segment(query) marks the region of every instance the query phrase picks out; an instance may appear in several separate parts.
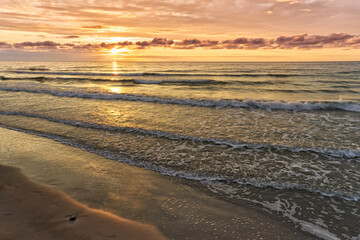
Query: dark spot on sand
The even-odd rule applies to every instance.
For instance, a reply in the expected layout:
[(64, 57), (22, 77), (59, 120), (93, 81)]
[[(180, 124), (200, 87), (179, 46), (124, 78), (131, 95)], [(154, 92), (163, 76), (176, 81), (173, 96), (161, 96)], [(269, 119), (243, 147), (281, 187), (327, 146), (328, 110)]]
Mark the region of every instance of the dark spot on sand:
[(77, 218), (77, 215), (71, 215), (69, 219), (70, 222), (74, 222)]

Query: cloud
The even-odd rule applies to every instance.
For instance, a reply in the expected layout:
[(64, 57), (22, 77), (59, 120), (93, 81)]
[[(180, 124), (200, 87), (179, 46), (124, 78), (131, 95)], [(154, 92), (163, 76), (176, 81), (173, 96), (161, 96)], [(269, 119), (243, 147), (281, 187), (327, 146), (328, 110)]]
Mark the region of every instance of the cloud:
[(188, 39), (176, 41), (158, 37), (148, 41), (135, 41), (137, 42), (128, 41), (109, 43), (102, 42), (98, 44), (70, 43), (57, 43), (52, 41), (24, 42), (9, 44), (5, 42), (0, 42), (0, 48), (9, 48), (13, 47), (17, 49), (50, 49), (48, 50), (54, 49), (70, 51), (76, 51), (85, 52), (83, 51), (94, 52), (108, 50), (115, 48), (142, 49), (158, 47), (177, 49), (194, 49), (198, 48), (209, 49), (241, 49), (245, 50), (268, 49), (307, 49), (330, 48), (360, 48), (360, 35), (352, 35), (344, 33), (335, 33), (328, 35), (311, 35), (305, 34), (289, 36), (280, 36), (276, 38), (249, 38), (243, 37), (230, 40), (222, 40), (224, 41), (212, 40)]
[(168, 40), (165, 38), (154, 38), (150, 43), (151, 46), (169, 46), (173, 44), (175, 42), (172, 40)]
[(293, 4), (297, 4), (301, 2), (300, 0), (275, 0), (278, 2), (286, 3)]
[(0, 42), (0, 48), (12, 48), (12, 45), (7, 43), (8, 42)]
[(351, 41), (356, 36), (347, 34), (341, 33), (339, 34), (332, 34), (327, 36), (311, 35), (305, 34), (287, 37), (285, 36), (278, 37), (275, 42), (278, 44), (279, 48), (291, 49), (294, 48), (301, 48), (306, 49), (327, 47), (345, 47), (355, 45), (357, 44), (356, 41)]
[(219, 47), (220, 42), (215, 40), (206, 40), (190, 39), (186, 39), (181, 41), (176, 42), (173, 48), (178, 49), (189, 49), (202, 48), (211, 49), (215, 49)]
[(96, 44), (63, 44), (65, 45), (61, 45), (61, 49), (66, 50), (73, 50), (77, 52), (96, 52), (100, 50), (98, 49), (101, 49), (100, 45)]
[(172, 40), (168, 40), (165, 38), (154, 38), (153, 40), (149, 41), (138, 41), (133, 45), (138, 46), (135, 48), (140, 49), (142, 49), (150, 47), (172, 47), (170, 46), (174, 44), (174, 41)]
[(347, 40), (347, 43), (351, 45), (360, 45), (360, 36), (356, 36)]
[(122, 41), (124, 42), (110, 43), (106, 43), (102, 42), (99, 46), (100, 48), (111, 49), (115, 47), (119, 47), (121, 48), (133, 45), (135, 43), (128, 41)]
[(47, 49), (54, 49), (60, 46), (62, 44), (51, 41), (47, 41), (39, 42), (41, 41), (35, 42), (30, 42), (28, 41), (26, 42), (17, 43), (13, 44), (14, 48), (29, 48), (42, 49), (40, 48)]
[(104, 27), (100, 25), (84, 25), (86, 26), (82, 26), (82, 28), (97, 29), (101, 29)]
[(262, 48), (267, 46), (270, 47), (272, 42), (273, 41), (262, 38), (247, 38), (241, 37), (243, 38), (239, 38), (232, 40), (226, 40), (222, 42), (222, 46), (227, 49), (255, 49)]
[(74, 35), (71, 35), (67, 36), (62, 37), (66, 39), (71, 39), (80, 38), (80, 36)]
[[(92, 38), (115, 37), (120, 35), (115, 29), (122, 28), (121, 37), (155, 38), (165, 28), (170, 30), (163, 36), (172, 39), (211, 38), (218, 32), (217, 38), (228, 39), (235, 34), (243, 33), (258, 36), (271, 37), (293, 33), (293, 28), (300, 32), (308, 32), (312, 34), (324, 34), (341, 31), (359, 34), (357, 23), (360, 22), (360, 7), (359, 0), (206, 0), (185, 0), (181, 1), (159, 0), (114, 1), (108, 0), (63, 0), (59, 1), (39, 0), (34, 1), (8, 0), (2, 0), (0, 15), (0, 31), (23, 32), (29, 32), (35, 35), (39, 33), (56, 37), (67, 35), (74, 36), (81, 36), (88, 39)], [(19, 38), (13, 34), (9, 34), (0, 41), (15, 41)], [(178, 45), (178, 47), (195, 47), (188, 45)]]

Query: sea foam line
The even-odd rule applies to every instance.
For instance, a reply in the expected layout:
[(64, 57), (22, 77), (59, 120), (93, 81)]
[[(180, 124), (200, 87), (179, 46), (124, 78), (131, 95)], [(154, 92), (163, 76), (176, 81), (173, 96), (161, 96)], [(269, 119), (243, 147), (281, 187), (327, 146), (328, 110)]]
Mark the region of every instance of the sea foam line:
[[(80, 81), (87, 82), (85, 81), (96, 82), (110, 82), (122, 83), (145, 84), (172, 84), (170, 83), (177, 84), (194, 84), (198, 83), (213, 84), (222, 84), (233, 83), (231, 82), (227, 82), (210, 79), (176, 79), (156, 80), (134, 79), (124, 78), (126, 79), (113, 79), (99, 78), (69, 77), (55, 77), (53, 78), (41, 76), (37, 77), (10, 77), (0, 76), (0, 80), (13, 80), (48, 81), (60, 81), (58, 80), (67, 81)], [(249, 82), (250, 84), (257, 82)]]
[(204, 174), (188, 172), (173, 169), (137, 159), (127, 154), (109, 151), (92, 147), (69, 138), (50, 134), (35, 130), (26, 129), (8, 126), (0, 123), (0, 126), (7, 129), (17, 131), (51, 139), (83, 150), (89, 152), (123, 163), (139, 167), (158, 172), (164, 175), (192, 180), (208, 182), (217, 182), (215, 181), (224, 182), (222, 181), (236, 183), (240, 185), (248, 185), (259, 188), (269, 187), (280, 190), (287, 190), (291, 189), (298, 190), (302, 190), (322, 195), (328, 197), (337, 197), (345, 200), (358, 202), (360, 200), (360, 196), (356, 195), (350, 195), (346, 194), (344, 195), (340, 192), (329, 193), (320, 189), (314, 189), (293, 183), (270, 183), (257, 180), (247, 179), (227, 179), (226, 177), (214, 175), (214, 176)]
[[(108, 73), (100, 72), (60, 72), (38, 71), (40, 72), (32, 71), (12, 71), (12, 73), (23, 74), (31, 74), (54, 75), (64, 75), (87, 76), (208, 76), (231, 77), (296, 77), (296, 76), (300, 77), (304, 75), (296, 74), (279, 74), (275, 73), (253, 74), (247, 73), (237, 74), (224, 74), (202, 73), (195, 74), (189, 73), (168, 73), (148, 72), (144, 72), (122, 73), (116, 73), (106, 72)], [(306, 75), (307, 76), (318, 76), (316, 75)]]
[(212, 80), (203, 79), (187, 80), (176, 80), (178, 79), (172, 80), (147, 80), (137, 79), (133, 79), (132, 82), (136, 84), (194, 84), (198, 83), (215, 84), (225, 84), (225, 82), (218, 81)]
[(74, 77), (53, 77), (55, 78), (41, 76), (37, 77), (10, 77), (0, 76), (0, 80), (12, 80), (39, 81), (43, 82), (48, 81), (68, 81), (91, 82), (103, 82), (116, 83), (123, 84), (121, 83), (129, 84), (127, 83), (136, 84), (146, 84), (169, 85), (197, 85), (195, 84), (204, 85), (224, 85), (228, 84), (239, 85), (274, 85), (291, 84), (290, 82), (282, 80), (278, 80), (274, 81), (270, 80), (259, 81), (245, 80), (244, 81), (240, 80), (233, 80), (235, 79), (224, 81), (209, 79), (175, 79), (177, 78), (171, 79), (158, 80), (138, 79), (128, 79), (130, 78), (120, 79), (121, 78), (116, 79), (110, 78), (111, 79), (101, 78), (96, 78)]
[(0, 115), (18, 116), (38, 118), (53, 122), (66, 124), (71, 126), (104, 130), (111, 131), (118, 131), (127, 133), (131, 133), (154, 136), (160, 138), (166, 138), (170, 140), (180, 140), (193, 141), (203, 143), (209, 143), (217, 145), (224, 145), (236, 149), (269, 149), (277, 151), (288, 151), (296, 153), (306, 153), (308, 152), (320, 154), (338, 158), (355, 159), (360, 157), (360, 151), (352, 149), (338, 149), (318, 148), (298, 147), (294, 147), (282, 145), (275, 145), (263, 143), (242, 142), (212, 138), (203, 138), (186, 135), (182, 135), (174, 133), (157, 130), (150, 130), (139, 128), (113, 126), (91, 123), (61, 119), (53, 118), (38, 114), (19, 112), (10, 112), (0, 111)]
[(155, 96), (144, 95), (105, 93), (77, 92), (34, 89), (25, 89), (4, 87), (0, 87), (0, 91), (21, 92), (47, 94), (59, 97), (79, 98), (105, 100), (118, 100), (131, 101), (148, 102), (162, 104), (166, 104), (183, 105), (199, 107), (232, 108), (243, 108), (254, 109), (275, 110), (298, 111), (327, 110), (336, 110), (354, 112), (360, 112), (360, 103), (356, 102), (300, 102), (285, 102), (277, 101), (255, 100), (239, 100), (223, 99), (219, 100), (203, 99), (164, 98)]

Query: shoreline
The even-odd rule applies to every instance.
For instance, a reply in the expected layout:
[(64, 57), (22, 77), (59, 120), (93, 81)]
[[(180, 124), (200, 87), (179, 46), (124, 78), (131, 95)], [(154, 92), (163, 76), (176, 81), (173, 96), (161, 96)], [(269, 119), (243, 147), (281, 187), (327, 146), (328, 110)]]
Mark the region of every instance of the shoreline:
[(32, 182), (16, 168), (7, 166), (0, 165), (0, 213), (0, 233), (1, 239), (107, 239), (111, 238), (118, 239), (151, 239), (155, 240), (159, 239), (163, 240), (167, 239), (161, 233), (152, 226), (139, 223), (121, 218), (105, 211), (92, 209), (74, 200), (65, 194), (61, 192), (50, 189)]
[[(158, 173), (109, 160), (105, 158), (49, 139), (11, 130), (0, 128), (0, 138), (8, 140), (0, 143), (0, 164), (18, 167), (31, 180), (44, 186), (40, 187), (51, 192), (60, 190), (65, 198), (72, 198), (87, 211), (106, 215), (104, 211), (111, 216), (127, 221), (117, 216), (153, 225), (170, 239), (305, 239), (318, 239), (314, 236), (300, 230), (271, 213), (261, 213), (244, 202), (243, 206), (235, 205), (205, 193), (186, 181), (180, 179), (164, 176)], [(142, 228), (161, 234), (148, 225), (131, 222)], [(62, 214), (62, 224), (69, 225), (65, 215), (71, 214), (71, 212)], [(8, 204), (1, 202), (0, 208)], [(0, 219), (4, 218), (9, 217), (3, 214)], [(101, 209), (105, 210), (93, 210), (88, 208)], [(48, 203), (43, 205), (49, 207)]]

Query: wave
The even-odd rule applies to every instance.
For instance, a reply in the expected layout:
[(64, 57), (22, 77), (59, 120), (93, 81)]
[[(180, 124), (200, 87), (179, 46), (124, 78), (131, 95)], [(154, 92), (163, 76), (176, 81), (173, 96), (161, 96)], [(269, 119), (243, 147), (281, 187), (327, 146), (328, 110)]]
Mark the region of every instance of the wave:
[[(95, 78), (89, 78), (81, 77), (83, 78), (61, 77), (52, 78), (50, 77), (8, 77), (0, 76), (0, 80), (17, 80), (42, 81), (40, 82), (49, 81), (69, 81), (92, 82), (109, 82), (139, 84), (144, 84), (167, 85), (208, 85), (206, 84), (213, 85), (223, 85), (228, 84), (257, 86), (255, 85), (274, 85), (287, 84), (290, 82), (286, 81), (239, 81), (235, 80), (229, 81), (222, 81), (210, 79), (176, 79), (156, 80), (134, 79), (117, 79)], [(297, 85), (296, 83), (292, 85)]]
[(87, 72), (44, 72), (23, 71), (13, 71), (13, 73), (22, 74), (35, 74), (54, 75), (66, 75), (85, 76), (135, 76), (154, 75), (158, 75), (154, 73), (105, 73)]
[(360, 74), (360, 71), (359, 70), (355, 70), (353, 71), (342, 71), (336, 73), (338, 74)]
[(38, 71), (47, 71), (51, 70), (49, 68), (41, 67), (29, 67), (27, 68), (20, 68), (17, 70), (23, 70)]
[[(56, 75), (65, 75), (88, 76), (204, 76), (227, 77), (280, 77), (296, 77), (305, 76), (305, 75), (297, 74), (270, 74), (272, 73), (264, 74), (250, 74), (246, 73), (240, 74), (223, 74), (201, 73), (197, 74), (185, 73), (163, 73), (151, 72), (129, 73), (117, 73), (89, 72), (48, 72), (44, 71), (40, 72), (28, 71), (13, 71), (13, 73), (22, 74), (33, 74)], [(307, 76), (314, 76), (312, 75), (306, 75)]]
[[(313, 222), (314, 220), (312, 219), (307, 220), (309, 221), (302, 220), (298, 217), (295, 216), (297, 205), (294, 205), (291, 209), (295, 211), (288, 211), (280, 207), (281, 205), (281, 200), (279, 199), (272, 203), (268, 201), (263, 202), (263, 201), (256, 200), (252, 199), (245, 199), (258, 204), (259, 204), (268, 209), (275, 212), (282, 213), (284, 217), (299, 225), (303, 231), (308, 232), (316, 236), (320, 239), (331, 240), (341, 240), (336, 235), (323, 226), (319, 226), (318, 224)], [(284, 203), (289, 203), (286, 199)]]
[(341, 80), (316, 80), (316, 82), (324, 83), (337, 84), (360, 84), (360, 82), (355, 81)]
[(20, 77), (22, 78), (14, 77), (8, 77), (0, 76), (0, 80), (19, 80), (42, 81), (76, 81), (89, 82), (87, 81), (94, 82), (113, 82), (120, 83), (143, 84), (151, 84), (162, 85), (164, 84), (169, 85), (173, 84), (178, 85), (185, 85), (208, 84), (227, 84), (231, 82), (218, 81), (210, 79), (193, 79), (189, 80), (185, 79), (176, 79), (158, 80), (154, 80), (132, 79), (116, 79), (94, 78), (72, 78), (70, 77), (66, 78), (58, 77), (54, 78), (44, 77)]
[(6, 87), (0, 87), (0, 91), (23, 92), (45, 94), (61, 97), (93, 99), (106, 100), (118, 100), (131, 101), (148, 102), (162, 104), (168, 104), (192, 106), (198, 107), (231, 108), (242, 108), (253, 109), (274, 110), (299, 111), (329, 110), (333, 110), (355, 112), (360, 112), (360, 102), (312, 102), (308, 101), (294, 102), (270, 101), (266, 100), (245, 100), (223, 99), (219, 100), (203, 99), (166, 98), (147, 95), (123, 94), (114, 94), (83, 92), (55, 91), (56, 90), (29, 89), (10, 88)]
[[(359, 93), (358, 91), (352, 90), (347, 90), (341, 89), (343, 90), (325, 89), (319, 89), (315, 90), (303, 89), (293, 89), (295, 90), (289, 89), (262, 89), (262, 91), (271, 92), (291, 93), (313, 93), (315, 94), (320, 92), (321, 93), (330, 93), (335, 94), (354, 93)], [(337, 87), (340, 88), (340, 86)]]
[(50, 70), (50, 69), (43, 67), (30, 67), (29, 70), (34, 71), (46, 71)]
[[(159, 85), (166, 84), (171, 85), (169, 84), (182, 85), (187, 85), (206, 84), (226, 84), (226, 82), (207, 79), (188, 80), (148, 80), (135, 79), (131, 80), (128, 80), (136, 84), (152, 84)], [(127, 80), (123, 80), (122, 82), (125, 81)]]
[[(254, 86), (259, 85), (276, 85), (289, 84), (289, 82), (287, 81), (278, 81), (280, 80), (274, 81), (238, 81), (234, 80), (230, 82), (234, 83), (232, 84), (245, 85), (251, 85), (249, 86), (256, 85)], [(293, 83), (292, 85), (294, 85)]]
[[(60, 80), (67, 81), (84, 81), (98, 82), (96, 81), (105, 82), (112, 82), (129, 84), (139, 84), (160, 85), (213, 85), (218, 85), (229, 84), (232, 82), (227, 82), (214, 80), (210, 79), (190, 79), (192, 80), (184, 79), (175, 79), (159, 80), (155, 80), (133, 79), (105, 79), (83, 78), (61, 78), (60, 77), (51, 79), (56, 81)], [(44, 80), (50, 80), (49, 78), (45, 78)], [(22, 78), (25, 79), (27, 78)]]
[(191, 69), (183, 70), (180, 69), (176, 70), (170, 69), (168, 70), (162, 70), (161, 72), (177, 73), (181, 73), (194, 72), (201, 72), (201, 70), (195, 70), (197, 69), (189, 70)]
[[(358, 91), (352, 90), (336, 90), (328, 89), (324, 89), (322, 90), (318, 90), (316, 91), (327, 93), (359, 93)], [(340, 89), (340, 86), (339, 87)]]
[(224, 176), (215, 174), (211, 175), (189, 172), (177, 170), (148, 162), (135, 159), (131, 156), (120, 153), (87, 146), (86, 144), (78, 142), (76, 140), (65, 137), (42, 132), (40, 131), (13, 127), (0, 124), (0, 127), (48, 138), (90, 152), (107, 158), (113, 160), (127, 164), (140, 167), (158, 172), (164, 175), (206, 182), (222, 182), (235, 183), (241, 185), (248, 185), (259, 188), (265, 188), (269, 187), (280, 190), (287, 190), (292, 189), (316, 193), (329, 197), (336, 197), (350, 201), (354, 201), (356, 202), (360, 200), (360, 196), (356, 194), (347, 194), (340, 191), (329, 192), (321, 189), (312, 188), (294, 183), (267, 182), (263, 180), (249, 178), (247, 179), (229, 179)]
[(55, 78), (49, 78), (51, 79), (42, 76), (36, 77), (10, 77), (0, 76), (0, 80), (27, 80), (34, 81), (51, 80), (58, 80)]
[(209, 143), (217, 145), (222, 145), (236, 149), (251, 149), (255, 150), (264, 149), (268, 149), (278, 151), (288, 151), (296, 153), (307, 153), (307, 152), (320, 154), (338, 158), (342, 158), (353, 159), (360, 158), (360, 151), (352, 149), (338, 149), (318, 148), (298, 147), (294, 147), (282, 145), (274, 145), (263, 143), (242, 142), (234, 141), (212, 138), (201, 138), (192, 136), (175, 134), (175, 133), (168, 132), (156, 130), (149, 130), (138, 128), (111, 126), (99, 124), (53, 118), (38, 114), (27, 113), (21, 112), (10, 112), (0, 111), (0, 115), (8, 115), (28, 117), (44, 119), (52, 122), (61, 123), (77, 127), (90, 128), (95, 129), (99, 129), (109, 131), (118, 131), (128, 133), (133, 133), (152, 136), (162, 138), (166, 138), (170, 140), (186, 140), (198, 142), (203, 143)]
[(40, 76), (38, 77), (10, 77), (0, 76), (0, 80), (13, 80), (18, 81), (16, 80), (24, 81), (22, 80), (33, 81), (81, 81), (86, 82), (90, 81), (95, 82), (132, 82), (136, 79), (116, 79), (96, 78), (92, 78), (78, 77), (80, 78), (72, 77), (54, 77), (56, 78)]
[[(189, 86), (196, 85), (219, 85), (232, 84), (232, 82), (219, 81), (210, 79), (193, 79), (189, 80), (185, 79), (179, 79), (159, 80), (155, 80), (133, 79), (115, 79), (93, 78), (63, 78), (59, 77), (55, 78), (43, 77), (25, 77), (21, 78), (15, 77), (8, 77), (0, 76), (0, 80), (13, 80), (18, 81), (16, 80), (24, 81), (22, 80), (33, 81), (43, 82), (50, 81), (69, 81), (92, 82), (105, 82), (131, 84), (138, 84), (161, 85), (191, 85)], [(248, 81), (248, 85), (257, 84), (249, 82)], [(244, 86), (247, 82), (243, 82)], [(266, 84), (265, 82), (258, 84)], [(267, 84), (271, 84), (270, 82)]]

